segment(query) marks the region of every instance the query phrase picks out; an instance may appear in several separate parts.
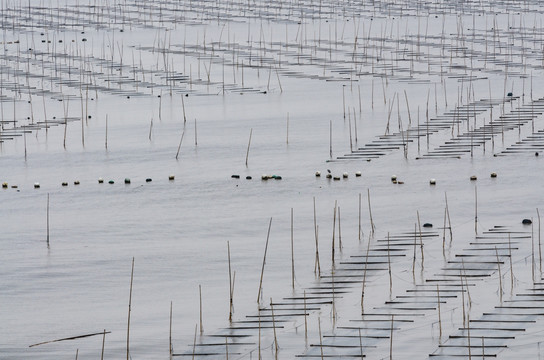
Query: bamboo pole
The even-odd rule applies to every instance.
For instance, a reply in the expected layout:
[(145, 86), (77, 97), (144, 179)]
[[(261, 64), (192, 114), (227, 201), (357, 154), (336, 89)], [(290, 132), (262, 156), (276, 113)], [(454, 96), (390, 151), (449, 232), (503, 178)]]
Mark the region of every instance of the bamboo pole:
[(500, 302), (502, 305), (502, 298), (503, 294), (502, 285), (502, 276), (500, 264), (497, 247), (495, 245), (495, 249), (497, 264), (498, 268), (499, 282), (499, 296)]
[(276, 330), (275, 320), (273, 304), (272, 298), (270, 298), (270, 304), (272, 321), (274, 338), (274, 347), (276, 356), (277, 358), (277, 354), (279, 347), (277, 339), (277, 335)]
[(50, 196), (48, 192), (47, 197), (47, 207), (46, 211), (47, 223), (46, 236), (47, 246), (49, 249), (50, 243), (50, 214), (49, 216), (50, 210)]
[(251, 127), (250, 132), (248, 144), (246, 155), (246, 157), (245, 164), (247, 168), (248, 165), (248, 159), (250, 147), (252, 135), (252, 129)]
[(108, 116), (106, 113), (106, 117), (105, 134), (105, 148), (107, 151), (108, 147)]
[(371, 207), (370, 192), (368, 188), (367, 190), (368, 204), (369, 210), (369, 214), (371, 225), (371, 235), (373, 236), (375, 231), (375, 227), (373, 221), (371, 209)]
[(131, 277), (130, 286), (129, 299), (128, 310), (127, 331), (127, 339), (126, 352), (126, 356), (127, 360), (131, 359), (130, 358), (129, 341), (130, 333), (130, 329), (131, 309), (132, 295), (133, 283), (134, 263), (134, 258), (133, 256), (132, 262)]
[(336, 221), (337, 205), (337, 201), (335, 200), (334, 212), (333, 217), (333, 224), (332, 241), (332, 245), (331, 258), (332, 266), (334, 269), (335, 263), (335, 237)]
[(318, 317), (318, 328), (319, 332), (320, 348), (321, 360), (325, 359), (324, 358), (323, 350), (322, 337), (320, 321), (320, 317)]
[(314, 196), (313, 198), (314, 227), (315, 241), (315, 256), (314, 273), (316, 273), (316, 269), (319, 277), (320, 277), (320, 266), (319, 255), (318, 234), (318, 229), (316, 217), (316, 201)]
[(366, 280), (368, 264), (369, 251), (370, 249), (371, 238), (369, 235), (367, 246), (365, 259), (365, 263), (363, 275), (362, 289), (361, 296), (361, 314), (364, 315), (364, 302), (365, 292)]
[(198, 325), (195, 324), (194, 340), (193, 343), (192, 360), (194, 360), (195, 356), (196, 347), (196, 343), (197, 331)]
[(171, 300), (170, 307), (169, 326), (169, 354), (171, 360), (173, 355), (172, 336), (172, 302)]
[(264, 273), (264, 269), (266, 260), (266, 257), (269, 239), (270, 232), (272, 220), (272, 216), (270, 219), (268, 230), (267, 237), (264, 254), (263, 259), (261, 272), (260, 279), (258, 295), (257, 300), (257, 302), (258, 304), (261, 296), (262, 286), (262, 282)]
[(390, 298), (392, 295), (392, 273), (391, 266), (390, 247), (390, 235), (388, 231), (387, 240), (387, 248), (388, 266), (389, 281), (390, 289)]
[(105, 359), (104, 358), (105, 342), (106, 331), (104, 328), (103, 335), (102, 343), (101, 356), (101, 360)]
[(184, 128), (181, 136), (177, 151), (176, 156), (176, 160), (178, 160), (179, 155), (182, 143), (183, 137), (184, 137), (185, 129), (186, 128)]
[(186, 118), (186, 114), (184, 100), (184, 96), (185, 95), (181, 94), (182, 104), (183, 115), (184, 123), (185, 124), (187, 120)]
[(422, 237), (422, 233), (421, 224), (420, 220), (419, 211), (417, 211), (417, 215), (419, 231), (420, 243), (421, 261), (421, 265), (423, 271), (424, 268), (424, 254)]
[(439, 342), (441, 341), (442, 335), (442, 329), (441, 318), (441, 314), (440, 295), (440, 291), (438, 283), (436, 286), (437, 288), (437, 303), (438, 313), (439, 331)]
[(360, 242), (361, 238), (362, 229), (361, 224), (361, 193), (359, 193), (359, 199), (358, 216), (358, 239)]
[(199, 311), (200, 329), (200, 330), (201, 335), (204, 331), (203, 324), (203, 313), (202, 300), (202, 296), (201, 285), (199, 284)]
[(232, 278), (231, 273), (232, 275), (231, 266), (230, 247), (230, 243), (231, 242), (227, 241), (228, 253), (228, 257), (229, 277), (229, 322), (233, 321), (232, 320), (233, 306), (233, 287)]
[(475, 186), (475, 215), (474, 219), (475, 223), (475, 234), (479, 233), (478, 232), (477, 230), (478, 216), (477, 208), (478, 206), (477, 187), (478, 186)]
[(537, 207), (538, 226), (538, 240), (539, 258), (539, 269), (542, 276), (542, 255), (541, 236), (541, 220), (539, 212), (539, 210)]
[(393, 339), (394, 321), (394, 315), (391, 316), (391, 321), (390, 338), (390, 344), (389, 359), (392, 360), (393, 358)]
[(308, 330), (307, 325), (307, 314), (306, 297), (306, 290), (304, 290), (304, 321), (305, 335), (305, 339), (307, 339)]
[(294, 290), (295, 286), (295, 274), (294, 255), (294, 244), (293, 229), (294, 225), (293, 216), (293, 208), (291, 208), (291, 263), (292, 287)]

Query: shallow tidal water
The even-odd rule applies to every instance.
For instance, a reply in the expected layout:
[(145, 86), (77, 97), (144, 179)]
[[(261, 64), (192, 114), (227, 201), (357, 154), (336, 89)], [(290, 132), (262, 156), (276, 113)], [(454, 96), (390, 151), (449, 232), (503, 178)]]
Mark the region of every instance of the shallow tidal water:
[[(129, 346), (131, 359), (169, 359), (170, 311), (173, 354), (182, 358), (237, 359), (319, 357), (357, 357), (361, 351), (360, 333), (368, 337), (362, 350), (367, 359), (412, 358), (467, 356), (483, 356), (540, 358), (542, 322), (537, 294), (521, 305), (526, 317), (500, 340), (485, 337), (486, 330), (473, 330), (471, 345), (454, 341), (468, 316), (476, 328), (489, 313), (541, 288), (540, 228), (537, 211), (542, 203), (543, 160), (538, 135), (544, 128), (541, 104), (542, 71), (540, 3), (530, 1), (516, 7), (503, 3), (376, 2), (375, 6), (339, 3), (255, 4), (162, 1), (148, 5), (135, 1), (110, 6), (105, 2), (43, 2), (30, 8), (2, 0), (2, 11), (21, 24), (15, 27), (4, 17), (1, 108), (0, 181), (9, 184), (0, 191), (0, 359), (85, 359), (101, 357), (103, 337), (99, 335), (29, 347), (37, 343), (106, 331), (103, 358), (124, 358), (127, 353), (127, 325), (132, 259), (134, 263)], [(388, 315), (401, 312), (391, 334), (390, 317), (372, 322), (361, 315), (362, 266), (359, 262), (353, 283), (346, 275), (346, 262), (364, 258), (369, 241), (372, 249), (389, 248), (387, 236), (410, 242), (397, 248), (389, 277), (387, 255), (380, 254), (381, 265), (365, 279), (365, 311)], [(299, 310), (278, 310), (277, 345), (269, 322), (259, 331), (255, 316), (274, 303), (329, 289), (331, 276), (337, 276), (338, 288), (301, 316)], [(462, 257), (467, 259), (463, 289), (446, 298), (448, 267)], [(432, 310), (395, 310), (411, 293), (431, 283), (431, 296), (421, 296), (405, 307), (429, 306)], [(436, 150), (465, 135), (459, 159)], [(233, 323), (229, 323), (229, 247), (234, 278)], [(315, 273), (314, 199), (322, 277)], [(498, 102), (473, 116), (468, 105), (491, 99)], [(440, 311), (433, 294), (436, 277), (445, 283)], [(514, 118), (510, 127), (497, 125), (486, 134), (473, 129), (500, 123), (501, 116)], [(433, 224), (422, 251), (419, 247), (419, 225)], [(372, 157), (343, 157), (374, 146)], [(269, 221), (270, 231), (260, 294), (259, 288)], [(507, 312), (496, 328), (520, 317)], [(291, 232), (293, 237), (295, 281), (292, 287)], [(436, 124), (442, 117), (446, 125), (434, 131), (423, 124)], [(445, 195), (451, 224), (444, 230)], [(497, 264), (485, 264), (483, 258), (496, 252)], [(516, 245), (504, 250), (508, 232)], [(325, 178), (329, 170), (335, 176), (349, 175), (338, 180)], [(266, 173), (282, 179), (261, 180)], [(473, 250), (484, 242), (489, 250)], [(509, 151), (519, 141), (519, 151)], [(521, 224), (531, 218), (534, 226)]]

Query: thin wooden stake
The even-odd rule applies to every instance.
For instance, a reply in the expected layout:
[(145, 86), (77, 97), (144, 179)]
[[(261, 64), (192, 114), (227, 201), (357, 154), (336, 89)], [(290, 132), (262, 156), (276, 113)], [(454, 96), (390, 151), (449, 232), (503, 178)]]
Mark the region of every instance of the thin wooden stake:
[(358, 236), (359, 242), (361, 239), (362, 228), (361, 225), (361, 193), (359, 193), (359, 197), (358, 220)]
[(331, 160), (333, 156), (332, 147), (332, 119), (330, 122), (330, 134), (329, 138), (330, 142), (330, 150), (329, 148), (330, 156)]
[(306, 290), (304, 290), (304, 319), (305, 333), (305, 337), (307, 340), (307, 335), (308, 331), (307, 326), (307, 315), (306, 298)]
[(424, 268), (424, 253), (423, 248), (422, 233), (421, 224), (420, 220), (419, 211), (417, 211), (417, 215), (419, 231), (420, 243), (421, 259), (421, 263), (422, 271)]
[(388, 231), (387, 242), (387, 247), (388, 265), (389, 280), (390, 288), (390, 298), (392, 295), (392, 275), (391, 266), (390, 247), (390, 236)]
[(337, 201), (335, 200), (334, 212), (333, 217), (333, 226), (332, 241), (332, 245), (331, 258), (332, 266), (334, 269), (335, 261), (335, 237), (336, 221), (337, 205)]
[(371, 235), (374, 235), (375, 230), (375, 226), (374, 225), (372, 216), (371, 207), (370, 192), (368, 188), (367, 190), (368, 204), (369, 210), (369, 214), (371, 225)]
[(172, 310), (173, 310), (172, 302), (171, 300), (170, 307), (169, 326), (169, 350), (170, 358), (171, 360), (173, 355), (172, 336), (172, 314), (173, 314)]
[(475, 234), (477, 234), (478, 233), (477, 228), (478, 217), (477, 208), (478, 203), (477, 190), (477, 186), (475, 186), (475, 219), (474, 217), (475, 225)]
[(248, 144), (246, 155), (246, 159), (245, 164), (247, 168), (248, 165), (248, 159), (250, 147), (252, 135), (252, 129), (251, 127), (250, 132)]
[(277, 355), (277, 354), (279, 347), (277, 339), (276, 329), (273, 304), (272, 298), (270, 298), (270, 304), (272, 321), (274, 338), (275, 349), (276, 357)]
[(511, 292), (513, 291), (514, 281), (513, 266), (512, 262), (511, 243), (511, 234), (509, 231), (508, 235), (508, 239), (509, 255), (510, 270), (511, 286)]
[(342, 251), (342, 245), (341, 228), (341, 214), (339, 205), (337, 210), (338, 214), (338, 242), (340, 251)]
[(440, 291), (438, 283), (437, 286), (437, 301), (438, 313), (439, 331), (439, 342), (441, 341), (442, 335), (441, 315), (440, 298)]
[(187, 118), (186, 120), (186, 115), (184, 101), (184, 96), (185, 95), (181, 94), (182, 103), (183, 115), (184, 123), (185, 125)]
[(539, 258), (539, 268), (541, 275), (542, 273), (542, 255), (541, 236), (541, 220), (539, 212), (539, 209), (537, 208), (538, 226), (538, 240)]
[(320, 266), (319, 255), (318, 234), (318, 229), (316, 217), (316, 201), (314, 196), (313, 198), (314, 227), (315, 241), (315, 256), (314, 273), (316, 273), (316, 269), (319, 277), (320, 277)]
[(105, 359), (104, 358), (105, 342), (106, 330), (104, 329), (103, 333), (103, 337), (101, 353), (101, 360)]
[(461, 286), (462, 304), (462, 313), (463, 323), (463, 327), (466, 327), (466, 315), (465, 306), (464, 287), (464, 283), (462, 279), (463, 273), (462, 275), (462, 270), (459, 270), (460, 275), (459, 279), (461, 280)]
[(106, 118), (105, 135), (105, 148), (107, 151), (108, 147), (108, 116), (106, 113)]
[(258, 304), (261, 296), (262, 284), (262, 282), (264, 273), (264, 269), (266, 260), (266, 257), (269, 239), (270, 232), (272, 220), (272, 216), (270, 219), (268, 230), (267, 237), (264, 254), (263, 258), (262, 267), (260, 278), (259, 288), (257, 300), (257, 302)]
[(320, 317), (318, 317), (318, 327), (319, 331), (320, 347), (321, 360), (325, 359), (324, 358), (323, 350), (322, 337), (320, 321)]
[(49, 214), (50, 210), (49, 212), (50, 205), (49, 207), (50, 201), (50, 196), (48, 192), (47, 197), (47, 208), (46, 212), (47, 222), (46, 237), (47, 245), (48, 249), (50, 245), (50, 222), (49, 218), (50, 218)]
[(186, 128), (184, 128), (181, 136), (177, 151), (176, 156), (176, 160), (178, 160), (179, 155), (182, 143), (183, 137), (184, 137), (185, 129)]
[(229, 241), (227, 241), (228, 253), (228, 257), (229, 277), (229, 322), (233, 321), (232, 320), (233, 306), (233, 289), (231, 266), (230, 249), (230, 245)]
[(362, 289), (361, 296), (361, 314), (364, 315), (364, 302), (365, 292), (366, 280), (368, 264), (369, 250), (370, 249), (371, 237), (369, 236), (366, 253), (365, 259), (365, 263), (363, 275)]
[(132, 262), (131, 277), (130, 286), (129, 299), (128, 310), (127, 331), (127, 339), (126, 354), (127, 360), (129, 360), (130, 356), (129, 345), (130, 327), (131, 307), (132, 295), (133, 283), (134, 263), (134, 258), (133, 256)]
[(496, 257), (498, 269), (499, 279), (499, 293), (500, 303), (502, 304), (503, 289), (502, 286), (502, 276), (500, 264), (497, 247), (495, 246)]
[(412, 273), (414, 282), (415, 284), (415, 270), (417, 250), (417, 225), (418, 224), (414, 223), (414, 239), (413, 254), (412, 269)]
[(198, 146), (197, 137), (197, 120), (195, 117), (194, 121), (194, 125), (195, 133), (194, 131), (195, 141), (195, 146)]
[(203, 317), (202, 298), (201, 285), (199, 284), (199, 310), (200, 330), (201, 335), (204, 331), (203, 326)]
[(393, 358), (393, 338), (394, 320), (394, 315), (391, 316), (391, 321), (390, 338), (390, 346), (389, 359), (392, 360)]
[(195, 356), (196, 346), (197, 328), (199, 326), (195, 324), (194, 340), (193, 344), (192, 359), (193, 360), (194, 360)]
[(291, 208), (291, 253), (292, 281), (292, 287), (294, 290), (295, 284), (295, 275), (294, 256), (294, 243), (293, 230), (294, 226), (293, 215), (293, 208)]

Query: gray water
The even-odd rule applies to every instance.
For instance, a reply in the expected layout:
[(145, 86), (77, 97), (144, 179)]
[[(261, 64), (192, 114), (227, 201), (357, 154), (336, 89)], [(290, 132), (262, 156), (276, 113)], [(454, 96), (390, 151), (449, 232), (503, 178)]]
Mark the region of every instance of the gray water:
[[(336, 261), (348, 260), (350, 255), (364, 255), (371, 233), (368, 192), (376, 231), (372, 239), (414, 231), (418, 211), (421, 223), (430, 222), (441, 237), (425, 247), (425, 266), (417, 259), (418, 276), (412, 277), (412, 253), (392, 265), (393, 287), (390, 295), (387, 270), (371, 278), (367, 284), (367, 308), (378, 307), (437, 273), (476, 239), (474, 219), (477, 190), (478, 235), (497, 225), (539, 236), (536, 209), (541, 206), (542, 157), (530, 150), (493, 157), (544, 126), (537, 109), (533, 120), (495, 135), (459, 158), (416, 159), (468, 130), (466, 121), (427, 136), (422, 128), (419, 147), (414, 137), (404, 157), (403, 149), (394, 149), (369, 161), (336, 159), (350, 152), (350, 122), (353, 150), (384, 136), (389, 115), (390, 134), (419, 122), (451, 112), (457, 105), (483, 99), (503, 99), (511, 91), (515, 100), (469, 119), (469, 131), (542, 96), (540, 4), (528, 2), (511, 9), (507, 3), (493, 2), (483, 8), (476, 2), (457, 7), (422, 3), (420, 9), (400, 6), (341, 4), (287, 3), (273, 11), (260, 2), (253, 4), (260, 17), (243, 3), (225, 3), (218, 13), (199, 12), (206, 3), (178, 4), (171, 2), (152, 3), (138, 14), (133, 3), (97, 4), (110, 18), (99, 18), (88, 4), (70, 2), (57, 14), (57, 3), (46, 1), (32, 7), (32, 16), (15, 27), (5, 24), (2, 84), (3, 135), (10, 132), (15, 118), (18, 135), (1, 143), (1, 180), (10, 187), (1, 190), (0, 239), (0, 359), (67, 359), (95, 359), (101, 356), (102, 335), (29, 347), (40, 342), (106, 331), (104, 358), (125, 358), (131, 262), (135, 260), (130, 329), (130, 358), (168, 359), (170, 302), (173, 306), (173, 352), (191, 356), (195, 326), (199, 323), (199, 284), (202, 288), (203, 332), (197, 343), (229, 326), (229, 283), (227, 242), (231, 250), (231, 267), (235, 271), (234, 320), (258, 313), (257, 298), (268, 225), (272, 217), (261, 303), (298, 294), (322, 281), (314, 274), (315, 243), (312, 202), (315, 197), (322, 273), (330, 274), (334, 203), (341, 207), (342, 251), (336, 243)], [(291, 319), (278, 329), (279, 359), (305, 354), (319, 358), (311, 344), (319, 344), (318, 320), (325, 336), (360, 319), (360, 285), (356, 285), (335, 303), (336, 318), (329, 304), (309, 313), (307, 341), (302, 317)], [(394, 334), (394, 358), (425, 358), (462, 325), (462, 299), (454, 299), (442, 308), (443, 337), (439, 339), (436, 312)], [(502, 266), (503, 303), (533, 286), (530, 240), (523, 240), (512, 255), (515, 283), (511, 289), (507, 259)], [(475, 319), (499, 305), (499, 276), (495, 268), (489, 277), (474, 281), (469, 318)], [(540, 358), (540, 316), (533, 317), (537, 322), (499, 351), (499, 358)], [(441, 235), (446, 193), (454, 236), (443, 255)], [(272, 330), (262, 330), (263, 358), (275, 358)], [(389, 340), (368, 349), (367, 358), (389, 358)], [(3, 10), (13, 18), (24, 17), (28, 8), (3, 0)], [(256, 345), (232, 349), (231, 358), (258, 358)], [(295, 289), (291, 285), (291, 208), (294, 213)], [(74, 24), (59, 14), (69, 10), (86, 25)], [(338, 176), (347, 171), (348, 178), (337, 181), (324, 178), (328, 170)], [(365, 62), (352, 60), (356, 35), (358, 54), (367, 56)], [(362, 201), (362, 240), (358, 233), (360, 193)], [(534, 218), (535, 228), (520, 225), (523, 218)], [(281, 180), (261, 180), (262, 174), (281, 175)], [(43, 127), (47, 112), (47, 121), (59, 120), (59, 126)], [(167, 82), (172, 73), (190, 78)], [(49, 247), (47, 243), (47, 197), (49, 201)], [(509, 50), (491, 46), (492, 39)], [(178, 16), (159, 24), (162, 16)], [(404, 184), (391, 183), (392, 174)], [(409, 55), (419, 47), (419, 57)], [(488, 31), (496, 21), (497, 32)], [(358, 8), (356, 15), (344, 9)], [(357, 338), (347, 345), (359, 346)]]

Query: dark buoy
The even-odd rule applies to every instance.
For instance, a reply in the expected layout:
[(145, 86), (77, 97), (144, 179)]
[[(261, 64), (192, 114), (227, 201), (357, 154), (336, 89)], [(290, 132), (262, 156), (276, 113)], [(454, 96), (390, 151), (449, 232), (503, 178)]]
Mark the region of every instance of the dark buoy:
[(277, 175), (273, 175), (272, 178), (276, 180), (282, 180), (282, 176)]
[(240, 175), (231, 175), (231, 178), (238, 179), (240, 178)]
[(109, 180), (108, 184), (109, 183), (110, 184), (114, 184), (114, 180)]
[(526, 225), (530, 225), (532, 224), (532, 220), (528, 219), (523, 219), (522, 222), (522, 224)]
[(425, 228), (431, 228), (434, 226), (430, 223), (424, 223), (423, 226)]
[(150, 178), (146, 178), (146, 182), (150, 182), (153, 180)]

